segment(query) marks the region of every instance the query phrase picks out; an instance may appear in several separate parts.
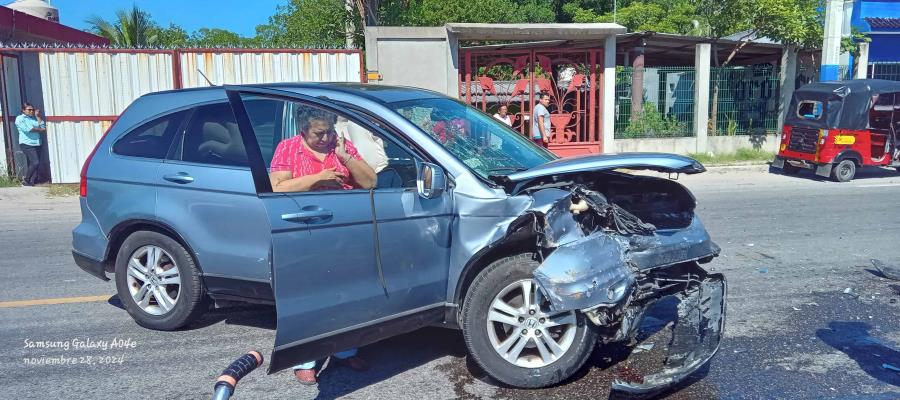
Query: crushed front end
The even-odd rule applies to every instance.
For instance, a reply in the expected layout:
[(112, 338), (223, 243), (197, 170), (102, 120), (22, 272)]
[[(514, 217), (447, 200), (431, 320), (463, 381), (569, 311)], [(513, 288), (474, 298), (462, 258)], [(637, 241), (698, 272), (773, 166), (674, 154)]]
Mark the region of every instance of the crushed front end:
[(678, 303), (668, 308), (673, 316), (665, 323), (655, 328), (654, 334), (668, 334), (668, 349), (657, 373), (623, 373), (613, 384), (614, 390), (634, 395), (653, 394), (675, 385), (705, 365), (717, 351), (724, 327), (726, 282), (722, 275), (709, 273), (699, 266), (715, 258), (720, 251), (694, 213), (695, 201), (692, 195), (679, 183), (658, 178), (604, 172), (587, 181), (532, 187), (537, 191), (548, 191), (542, 194), (533, 193), (535, 198), (557, 197), (536, 215), (534, 223), (543, 260), (533, 274), (555, 311), (578, 310), (587, 316), (601, 335), (603, 343), (620, 342), (633, 346), (647, 335), (640, 329), (649, 309), (662, 300)]

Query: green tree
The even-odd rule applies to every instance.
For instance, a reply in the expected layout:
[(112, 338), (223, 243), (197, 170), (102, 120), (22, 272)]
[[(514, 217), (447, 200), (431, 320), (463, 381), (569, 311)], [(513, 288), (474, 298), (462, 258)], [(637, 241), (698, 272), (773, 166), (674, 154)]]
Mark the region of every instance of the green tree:
[(171, 23), (168, 27), (162, 28), (164, 27), (154, 26), (153, 31), (157, 38), (155, 44), (161, 47), (184, 47), (189, 46), (190, 40), (189, 34), (181, 27), (173, 23)]
[(612, 3), (595, 4), (585, 1), (572, 1), (563, 5), (563, 12), (570, 22), (588, 23), (593, 22), (615, 22), (624, 26), (630, 31), (648, 31), (683, 34), (696, 34), (695, 30), (702, 22), (698, 15), (697, 6), (694, 1), (686, 0), (672, 0), (668, 1), (650, 0), (623, 1), (618, 2), (619, 6), (614, 14), (612, 8), (603, 6)]
[(148, 14), (140, 10), (136, 5), (130, 10), (120, 10), (116, 12), (116, 19), (113, 21), (108, 21), (96, 15), (85, 21), (90, 25), (89, 31), (108, 39), (111, 44), (124, 47), (151, 46), (156, 44), (158, 37), (156, 34), (155, 26)]
[(189, 45), (195, 47), (251, 47), (255, 45), (256, 40), (253, 38), (245, 38), (236, 33), (224, 29), (214, 28), (201, 28), (190, 35)]
[(358, 14), (351, 15), (346, 8), (345, 0), (292, 0), (288, 4), (279, 6), (273, 16), (269, 18), (269, 23), (256, 27), (257, 39), (262, 45), (280, 47), (286, 46), (327, 47), (336, 47), (343, 46), (346, 42), (347, 24), (355, 19)]
[[(784, 44), (802, 47), (816, 47), (822, 40), (823, 0), (701, 0), (699, 9), (709, 27), (709, 36), (714, 39), (712, 46), (713, 59), (716, 66), (728, 66), (737, 54), (756, 37), (766, 37)], [(724, 60), (720, 62), (718, 55), (719, 45), (718, 39), (737, 32), (742, 33)], [(713, 77), (715, 83), (712, 92), (712, 107), (710, 121), (710, 134), (715, 134), (718, 110), (719, 80)]]
[(351, 28), (351, 41), (359, 47), (363, 42), (363, 21), (371, 25), (439, 26), (449, 22), (553, 22), (556, 17), (553, 1), (531, 0), (351, 0), (350, 8), (344, 0), (292, 0), (287, 4), (279, 7), (268, 23), (257, 27), (257, 38), (263, 44), (273, 46), (318, 46), (331, 47), (344, 46), (347, 42), (347, 30)]

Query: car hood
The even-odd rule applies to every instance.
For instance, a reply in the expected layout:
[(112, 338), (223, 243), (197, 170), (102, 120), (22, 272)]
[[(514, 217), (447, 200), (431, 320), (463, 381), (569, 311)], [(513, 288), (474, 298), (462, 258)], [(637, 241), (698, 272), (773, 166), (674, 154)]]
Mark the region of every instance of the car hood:
[(646, 170), (652, 170), (661, 172), (693, 174), (707, 171), (698, 161), (688, 157), (674, 154), (662, 153), (620, 153), (618, 154), (598, 154), (570, 157), (557, 159), (526, 170), (500, 176), (492, 176), (492, 180), (499, 183), (512, 192), (518, 192), (527, 187), (529, 183), (543, 177), (563, 177), (581, 173), (619, 169)]

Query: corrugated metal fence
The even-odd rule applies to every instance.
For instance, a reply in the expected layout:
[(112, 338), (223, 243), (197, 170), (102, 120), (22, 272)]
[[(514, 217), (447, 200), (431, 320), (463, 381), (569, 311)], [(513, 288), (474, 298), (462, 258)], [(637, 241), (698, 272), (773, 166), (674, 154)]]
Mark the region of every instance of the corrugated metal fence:
[(206, 79), (200, 75), (199, 70), (215, 85), (284, 82), (362, 82), (364, 77), (360, 50), (233, 49), (134, 50), (49, 48), (45, 49), (14, 49), (14, 51), (30, 51), (39, 53), (41, 87), (48, 124), (47, 141), (52, 182), (58, 183), (78, 182), (81, 165), (108, 126), (135, 98), (147, 93), (171, 89), (209, 86)]

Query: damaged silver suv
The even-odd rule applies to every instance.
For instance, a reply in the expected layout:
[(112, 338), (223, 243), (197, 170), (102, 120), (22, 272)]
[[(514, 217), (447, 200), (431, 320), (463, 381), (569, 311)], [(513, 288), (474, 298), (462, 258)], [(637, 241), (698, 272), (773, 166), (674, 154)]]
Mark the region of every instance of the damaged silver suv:
[[(275, 301), (278, 327), (269, 372), (435, 324), (461, 329), (472, 358), (491, 376), (510, 386), (533, 388), (557, 384), (581, 369), (594, 349), (617, 341), (631, 347), (651, 334), (671, 336), (657, 372), (633, 370), (613, 385), (627, 393), (650, 393), (677, 382), (705, 364), (718, 349), (724, 321), (725, 280), (700, 268), (720, 253), (694, 212), (695, 200), (689, 190), (672, 180), (629, 173), (638, 170), (693, 174), (705, 169), (693, 159), (669, 154), (597, 155), (560, 159), (489, 116), (441, 94), (411, 88), (340, 84), (280, 84), (259, 86), (228, 86), (150, 94), (135, 101), (104, 137), (82, 171), (82, 222), (74, 231), (74, 255), (79, 266), (100, 278), (113, 271), (124, 307), (140, 325), (155, 329), (175, 329), (196, 319), (212, 300)], [(668, 323), (652, 308), (665, 302), (671, 315)]]

